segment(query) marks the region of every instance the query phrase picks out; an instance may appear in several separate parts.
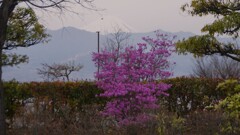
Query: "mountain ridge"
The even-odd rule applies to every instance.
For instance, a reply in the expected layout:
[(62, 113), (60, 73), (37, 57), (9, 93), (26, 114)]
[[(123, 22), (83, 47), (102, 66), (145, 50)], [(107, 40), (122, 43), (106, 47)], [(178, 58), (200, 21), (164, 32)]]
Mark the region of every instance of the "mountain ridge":
[[(41, 63), (53, 64), (54, 63), (63, 63), (71, 60), (75, 60), (75, 63), (79, 63), (83, 65), (83, 69), (78, 72), (74, 73), (70, 77), (74, 80), (82, 80), (89, 79), (94, 80), (94, 73), (96, 69), (93, 62), (91, 60), (91, 56), (92, 52), (97, 51), (97, 33), (91, 32), (76, 28), (72, 27), (66, 27), (56, 30), (46, 30), (51, 36), (51, 40), (46, 44), (41, 44), (37, 45), (27, 48), (19, 48), (13, 51), (16, 53), (25, 54), (29, 56), (29, 64), (21, 64), (17, 67), (3, 67), (3, 79), (7, 81), (14, 78), (19, 81), (23, 82), (38, 81), (44, 81), (37, 73), (37, 68), (41, 68)], [(177, 63), (174, 69), (175, 76), (188, 75), (191, 69), (192, 61), (191, 63), (192, 55), (185, 56), (174, 54), (171, 60)], [(133, 42), (132, 44), (136, 44), (142, 42), (142, 37), (146, 36), (155, 37), (154, 32), (149, 32), (147, 33), (131, 33), (131, 37)], [(160, 30), (163, 34), (167, 33), (172, 35), (176, 35), (180, 38), (188, 38), (189, 36), (193, 36), (193, 34), (189, 32), (185, 32), (173, 33)], [(108, 35), (101, 35), (100, 38), (101, 43), (101, 47), (103, 47), (104, 41)]]

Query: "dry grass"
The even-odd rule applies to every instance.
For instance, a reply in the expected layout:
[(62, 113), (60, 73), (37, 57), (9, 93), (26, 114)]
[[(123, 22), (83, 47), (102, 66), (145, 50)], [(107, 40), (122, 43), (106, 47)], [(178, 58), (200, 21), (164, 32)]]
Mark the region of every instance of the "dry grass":
[(159, 110), (154, 113), (158, 116), (156, 120), (149, 121), (143, 128), (143, 126), (135, 125), (127, 127), (118, 128), (115, 120), (109, 118), (103, 118), (99, 116), (99, 112), (102, 107), (97, 105), (85, 106), (80, 109), (72, 108), (68, 105), (63, 104), (59, 107), (54, 108), (50, 105), (43, 102), (36, 101), (26, 105), (19, 110), (14, 117), (9, 123), (8, 135), (212, 135), (214, 134), (221, 135), (221, 126), (225, 121), (222, 113), (214, 111), (197, 111), (183, 117), (179, 117), (173, 113), (167, 111), (163, 108)]

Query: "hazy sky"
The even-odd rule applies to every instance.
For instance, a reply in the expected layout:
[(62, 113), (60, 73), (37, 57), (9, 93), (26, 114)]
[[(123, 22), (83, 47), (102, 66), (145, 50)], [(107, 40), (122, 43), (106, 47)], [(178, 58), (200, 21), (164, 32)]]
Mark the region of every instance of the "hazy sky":
[(102, 11), (90, 11), (79, 7), (79, 6), (71, 8), (75, 11), (81, 13), (78, 15), (71, 13), (66, 13), (60, 17), (58, 15), (50, 14), (43, 14), (39, 13), (40, 17), (42, 18), (41, 21), (47, 28), (52, 29), (58, 29), (62, 27), (72, 26), (78, 28), (80, 28), (100, 18), (104, 15), (108, 15), (115, 16), (119, 18), (129, 25), (134, 28), (135, 31), (140, 32), (149, 32), (158, 29), (160, 29), (171, 32), (177, 32), (181, 31), (192, 32), (200, 35), (200, 29), (205, 25), (203, 24), (209, 23), (213, 21), (213, 17), (193, 17), (181, 11), (180, 8), (183, 4), (191, 0), (95, 0), (95, 6), (99, 9), (106, 9)]

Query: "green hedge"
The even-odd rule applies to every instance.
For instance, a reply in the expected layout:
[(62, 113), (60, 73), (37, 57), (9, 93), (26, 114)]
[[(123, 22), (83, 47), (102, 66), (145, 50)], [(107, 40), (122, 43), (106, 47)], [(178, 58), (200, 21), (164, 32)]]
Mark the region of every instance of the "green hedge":
[(169, 96), (167, 97), (162, 97), (161, 100), (163, 104), (167, 107), (169, 111), (174, 112), (181, 116), (184, 115), (189, 114), (189, 113), (199, 109), (201, 110), (205, 109), (205, 107), (213, 105), (219, 101), (220, 100), (225, 98), (227, 94), (223, 92), (225, 91), (220, 91), (216, 89), (217, 85), (224, 80), (218, 79), (197, 78), (189, 77), (178, 77), (176, 78), (169, 79), (162, 81), (169, 84), (172, 84), (172, 87), (168, 90)]
[(53, 112), (57, 110), (60, 106), (67, 105), (76, 110), (76, 109), (81, 110), (83, 106), (87, 105), (98, 104), (104, 104), (105, 100), (105, 99), (95, 96), (100, 93), (101, 90), (97, 88), (97, 87), (94, 82), (40, 82), (20, 83), (15, 81), (11, 81), (9, 82), (4, 82), (3, 84), (5, 92), (5, 106), (6, 114), (8, 118), (12, 118), (19, 108), (26, 105), (27, 102), (34, 102), (35, 104), (38, 102), (43, 102), (48, 105), (47, 106), (48, 109), (52, 109)]
[[(24, 106), (29, 99), (34, 98), (35, 102), (42, 102), (49, 103), (48, 108), (53, 111), (64, 105), (67, 105), (76, 110), (76, 109), (80, 110), (86, 105), (104, 105), (107, 100), (97, 96), (102, 90), (98, 89), (94, 82), (41, 82), (21, 83), (14, 81), (4, 82), (5, 95), (6, 107), (6, 114), (10, 119), (16, 113), (19, 107)], [(175, 112), (179, 115), (185, 115), (198, 109), (203, 109), (207, 106), (213, 104), (219, 100), (227, 96), (223, 91), (215, 90), (219, 82), (223, 81), (219, 79), (192, 78), (182, 77), (177, 78), (169, 79), (162, 81), (173, 85), (168, 91), (169, 95), (168, 97), (161, 97), (160, 100), (167, 109), (172, 112)]]

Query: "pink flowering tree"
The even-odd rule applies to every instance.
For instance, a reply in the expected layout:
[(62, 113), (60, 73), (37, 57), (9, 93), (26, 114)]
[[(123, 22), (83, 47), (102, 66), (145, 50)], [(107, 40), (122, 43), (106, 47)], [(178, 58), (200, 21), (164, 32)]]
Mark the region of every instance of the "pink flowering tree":
[(150, 111), (159, 107), (157, 103), (159, 95), (169, 95), (165, 92), (172, 86), (170, 84), (160, 83), (156, 80), (168, 78), (172, 75), (171, 68), (172, 62), (171, 64), (168, 60), (174, 50), (173, 38), (169, 40), (169, 36), (160, 34), (156, 32), (157, 38), (155, 39), (148, 37), (144, 37), (143, 39), (146, 43), (140, 43), (135, 46), (128, 46), (122, 50), (118, 50), (110, 51), (107, 49), (102, 50), (100, 53), (93, 53), (93, 60), (98, 67), (99, 65), (100, 71), (95, 73), (95, 77), (98, 79), (97, 84), (104, 92), (98, 96), (110, 98), (101, 114), (105, 116), (114, 118), (120, 126), (127, 125), (143, 123), (147, 121), (152, 118), (150, 112)]

